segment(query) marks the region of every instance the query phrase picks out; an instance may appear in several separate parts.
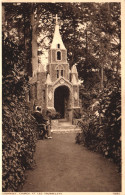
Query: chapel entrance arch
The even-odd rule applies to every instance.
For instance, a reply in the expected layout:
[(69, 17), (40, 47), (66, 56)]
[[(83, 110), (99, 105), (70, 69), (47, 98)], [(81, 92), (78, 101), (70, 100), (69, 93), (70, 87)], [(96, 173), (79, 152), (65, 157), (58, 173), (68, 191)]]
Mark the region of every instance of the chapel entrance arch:
[(69, 106), (70, 100), (70, 91), (68, 87), (64, 85), (62, 86), (60, 86), (55, 89), (54, 94), (54, 107), (56, 111), (60, 113), (61, 118), (68, 119), (69, 119), (69, 111), (68, 111), (70, 104)]

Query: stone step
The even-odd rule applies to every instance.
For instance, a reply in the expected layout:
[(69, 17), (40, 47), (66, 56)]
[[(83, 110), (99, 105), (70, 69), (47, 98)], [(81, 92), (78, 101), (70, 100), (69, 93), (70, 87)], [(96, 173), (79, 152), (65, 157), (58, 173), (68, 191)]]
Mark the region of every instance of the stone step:
[(68, 122), (68, 120), (64, 118), (57, 120), (60, 122)]
[(52, 125), (51, 130), (51, 132), (58, 133), (64, 133), (77, 132), (81, 132), (81, 129), (76, 125), (71, 124), (71, 122), (65, 121), (60, 121), (57, 123)]
[(52, 126), (52, 129), (72, 129), (79, 128), (75, 125), (70, 125), (64, 126), (58, 125), (60, 126)]
[(75, 128), (71, 129), (51, 129), (51, 132), (54, 133), (80, 133), (81, 131), (81, 129), (80, 128), (74, 129)]

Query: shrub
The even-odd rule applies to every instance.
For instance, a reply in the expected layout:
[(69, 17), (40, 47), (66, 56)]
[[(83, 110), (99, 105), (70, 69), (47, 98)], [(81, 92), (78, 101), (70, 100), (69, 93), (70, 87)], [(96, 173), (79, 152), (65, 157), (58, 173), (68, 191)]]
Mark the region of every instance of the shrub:
[(24, 103), (20, 102), (17, 98), (14, 100), (11, 99), (11, 103), (9, 102), (6, 104), (3, 103), (3, 125), (2, 148), (3, 154), (2, 162), (3, 182), (3, 191), (15, 191), (18, 189), (19, 185), (23, 183), (25, 179), (25, 169), (28, 169), (32, 167), (33, 159), (33, 154), (35, 150), (36, 136), (36, 129), (35, 122), (31, 116), (30, 110), (26, 107)]
[(82, 135), (77, 134), (76, 141), (77, 143), (81, 143), (89, 149), (102, 153), (105, 156), (112, 159), (118, 165), (119, 169), (120, 172), (121, 168), (121, 92), (120, 87), (119, 80), (116, 80), (112, 85), (105, 89), (104, 90), (98, 97), (98, 103), (99, 101), (98, 107), (96, 104), (96, 110), (93, 110), (95, 111), (88, 114), (87, 114), (80, 124), (80, 125), (82, 129)]
[(56, 110), (49, 110), (50, 112), (50, 118), (53, 119), (60, 119), (60, 113), (55, 111)]
[(73, 118), (80, 119), (82, 115), (81, 111), (78, 107), (78, 109), (74, 109), (73, 112)]
[(25, 178), (25, 169), (31, 168), (33, 163), (33, 154), (35, 150), (36, 136), (36, 125), (35, 120), (31, 117), (31, 112), (27, 106), (25, 100), (25, 93), (28, 89), (28, 85), (24, 71), (23, 62), (24, 52), (20, 50), (18, 46), (13, 43), (8, 39), (4, 39), (3, 42), (3, 63), (2, 91), (3, 89), (2, 98), (2, 187), (4, 192), (9, 191), (17, 191), (19, 186), (24, 182)]

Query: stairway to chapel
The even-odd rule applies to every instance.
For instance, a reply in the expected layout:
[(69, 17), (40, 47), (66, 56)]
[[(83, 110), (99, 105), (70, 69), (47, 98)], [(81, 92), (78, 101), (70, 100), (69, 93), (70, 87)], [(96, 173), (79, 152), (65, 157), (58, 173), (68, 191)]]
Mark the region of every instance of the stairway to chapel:
[(71, 124), (71, 122), (70, 122), (65, 119), (59, 119), (58, 124), (52, 125), (51, 130), (51, 132), (56, 133), (65, 133), (76, 132), (80, 133), (81, 131), (80, 127), (76, 125)]

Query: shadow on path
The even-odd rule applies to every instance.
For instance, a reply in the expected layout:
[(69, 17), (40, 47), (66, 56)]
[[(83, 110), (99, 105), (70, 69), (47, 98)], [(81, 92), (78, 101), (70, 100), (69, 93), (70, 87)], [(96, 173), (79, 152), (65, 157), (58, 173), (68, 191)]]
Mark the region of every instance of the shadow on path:
[(53, 139), (49, 140), (38, 140), (37, 145), (35, 156), (36, 163), (37, 165), (34, 170), (27, 171), (28, 176), (26, 181), (21, 191), (24, 192), (120, 192), (121, 190), (120, 181), (121, 183), (121, 175), (116, 171), (116, 167), (114, 164), (98, 154), (87, 150), (87, 149), (82, 146), (75, 143), (75, 139), (76, 133), (72, 133), (68, 134), (54, 134)]

